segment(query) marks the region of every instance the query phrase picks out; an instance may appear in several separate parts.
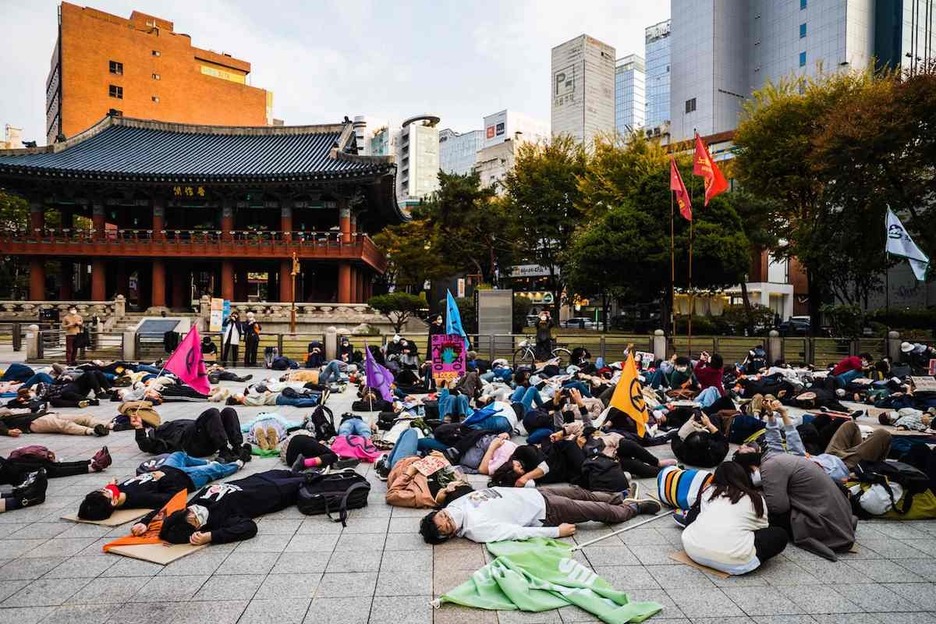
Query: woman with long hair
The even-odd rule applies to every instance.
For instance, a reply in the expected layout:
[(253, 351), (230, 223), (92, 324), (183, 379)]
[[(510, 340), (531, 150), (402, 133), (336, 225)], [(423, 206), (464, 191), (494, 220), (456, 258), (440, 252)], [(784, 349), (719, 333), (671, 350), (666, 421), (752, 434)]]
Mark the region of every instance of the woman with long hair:
[(789, 537), (784, 529), (768, 525), (765, 501), (759, 491), (755, 489), (749, 472), (740, 464), (730, 461), (718, 465), (711, 484), (700, 495), (700, 513), (682, 532), (682, 542), (687, 555), (696, 563), (733, 575), (740, 575), (753, 571), (767, 560), (783, 551)]

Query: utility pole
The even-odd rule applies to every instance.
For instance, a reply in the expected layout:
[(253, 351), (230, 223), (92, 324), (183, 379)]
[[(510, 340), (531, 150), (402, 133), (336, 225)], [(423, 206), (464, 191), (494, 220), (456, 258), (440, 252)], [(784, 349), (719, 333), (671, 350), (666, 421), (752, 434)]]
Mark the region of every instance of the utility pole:
[(297, 253), (293, 251), (292, 256), (292, 269), (291, 273), (292, 287), (292, 302), (290, 322), (290, 333), (295, 335), (297, 320), (296, 297), (296, 277), (299, 272), (299, 263)]

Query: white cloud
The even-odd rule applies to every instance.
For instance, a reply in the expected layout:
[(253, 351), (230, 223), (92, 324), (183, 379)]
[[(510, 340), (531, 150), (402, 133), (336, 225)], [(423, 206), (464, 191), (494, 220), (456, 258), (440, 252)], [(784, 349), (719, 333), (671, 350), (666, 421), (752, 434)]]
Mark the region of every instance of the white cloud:
[[(669, 16), (669, 0), (580, 0), (572, 4), (566, 0), (416, 0), (409, 2), (378, 2), (374, 0), (320, 0), (316, 2), (225, 0), (163, 0), (158, 3), (127, 0), (99, 0), (94, 7), (126, 18), (135, 9), (174, 21), (176, 31), (190, 34), (194, 45), (229, 53), (252, 63), (251, 84), (274, 91), (274, 115), (292, 124), (337, 122), (346, 114), (397, 121), (416, 113), (429, 112), (442, 116), (442, 124), (462, 131), (480, 127), (482, 115), (509, 107), (549, 121), (549, 59), (551, 47), (585, 32), (616, 47), (619, 56), (643, 51), (643, 28)], [(44, 140), (45, 81), (56, 36), (56, 3), (51, 0), (0, 0), (0, 22), (5, 36), (0, 37), (0, 122), (24, 127), (24, 139)]]

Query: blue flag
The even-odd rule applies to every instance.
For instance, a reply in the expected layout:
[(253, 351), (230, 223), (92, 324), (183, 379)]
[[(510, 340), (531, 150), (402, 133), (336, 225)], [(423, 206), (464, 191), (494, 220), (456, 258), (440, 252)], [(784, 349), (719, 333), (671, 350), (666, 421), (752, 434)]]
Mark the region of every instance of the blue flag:
[(465, 339), (465, 345), (466, 351), (469, 347), (469, 342), (467, 338), (465, 330), (463, 328), (460, 316), (460, 312), (455, 300), (450, 290), (447, 290), (446, 321), (446, 334), (453, 335), (462, 335)]

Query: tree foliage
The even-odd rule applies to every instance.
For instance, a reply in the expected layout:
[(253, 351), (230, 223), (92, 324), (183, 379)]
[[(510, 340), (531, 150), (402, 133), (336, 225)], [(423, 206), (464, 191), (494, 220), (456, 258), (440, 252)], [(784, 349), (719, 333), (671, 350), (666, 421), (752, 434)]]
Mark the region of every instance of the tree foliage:
[(387, 318), (393, 326), (395, 333), (400, 333), (402, 328), (409, 319), (417, 315), (420, 310), (426, 307), (426, 300), (418, 296), (403, 292), (395, 292), (374, 296), (368, 301), (368, 305), (379, 312)]
[(387, 281), (399, 288), (414, 292), (420, 292), (427, 280), (443, 279), (453, 274), (456, 270), (432, 251), (436, 241), (434, 228), (427, 220), (415, 219), (404, 223), (388, 227), (375, 236), (375, 242), (384, 249), (389, 261)]

